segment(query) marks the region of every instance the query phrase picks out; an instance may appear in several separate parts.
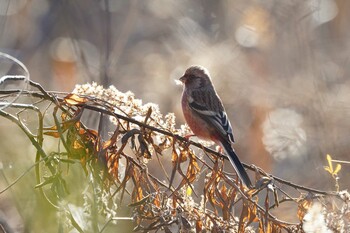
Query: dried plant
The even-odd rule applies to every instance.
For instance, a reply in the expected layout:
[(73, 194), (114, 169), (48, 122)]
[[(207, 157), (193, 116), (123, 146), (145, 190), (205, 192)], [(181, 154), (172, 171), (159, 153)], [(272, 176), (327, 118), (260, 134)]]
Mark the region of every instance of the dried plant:
[[(346, 191), (336, 192), (327, 192), (301, 186), (266, 173), (261, 169), (252, 165), (245, 165), (256, 177), (255, 189), (248, 190), (241, 186), (236, 176), (225, 171), (223, 166), (225, 157), (216, 151), (184, 138), (190, 132), (187, 126), (176, 127), (174, 113), (162, 114), (156, 104), (144, 104), (130, 92), (122, 93), (112, 86), (106, 89), (94, 83), (90, 84), (78, 85), (72, 93), (62, 93), (45, 91), (39, 84), (31, 81), (24, 76), (6, 76), (1, 79), (1, 84), (11, 81), (26, 81), (30, 86), (23, 90), (4, 90), (0, 91), (1, 105), (0, 115), (16, 124), (29, 139), (37, 151), (35, 163), (36, 187), (42, 195), (56, 210), (63, 228), (69, 230), (74, 229), (80, 232), (104, 232), (108, 227), (117, 226), (122, 221), (130, 221), (134, 231), (147, 232), (303, 232), (317, 225), (320, 233), (332, 230), (339, 232), (349, 231), (349, 195)], [(78, 165), (84, 172), (90, 188), (83, 191), (83, 198), (79, 204), (72, 203), (66, 198), (69, 192), (67, 173)], [(299, 222), (290, 222), (279, 218), (271, 214), (287, 203), (295, 207)], [(99, 123), (96, 129), (87, 127), (83, 119), (87, 113), (99, 113)], [(23, 119), (22, 112), (37, 116), (37, 130), (30, 130)], [(107, 140), (102, 133), (106, 125), (105, 115), (114, 126)], [(44, 141), (53, 139), (57, 146), (55, 151), (45, 150)], [(120, 216), (120, 209), (130, 210), (129, 215)], [(16, 180), (1, 193), (16, 185)], [(15, 96), (20, 96), (14, 101), (8, 101)]]

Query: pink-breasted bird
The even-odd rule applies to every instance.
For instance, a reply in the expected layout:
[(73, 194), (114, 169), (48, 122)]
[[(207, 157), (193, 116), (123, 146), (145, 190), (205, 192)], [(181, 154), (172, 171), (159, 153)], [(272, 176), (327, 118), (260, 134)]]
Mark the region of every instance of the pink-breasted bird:
[(183, 76), (179, 79), (184, 85), (181, 103), (184, 116), (187, 123), (195, 135), (206, 140), (211, 140), (222, 147), (226, 153), (238, 176), (245, 185), (249, 188), (253, 187), (249, 177), (233, 148), (231, 147), (234, 140), (232, 129), (230, 122), (227, 117), (223, 104), (213, 85), (208, 71), (204, 67), (198, 66), (190, 66), (185, 72)]

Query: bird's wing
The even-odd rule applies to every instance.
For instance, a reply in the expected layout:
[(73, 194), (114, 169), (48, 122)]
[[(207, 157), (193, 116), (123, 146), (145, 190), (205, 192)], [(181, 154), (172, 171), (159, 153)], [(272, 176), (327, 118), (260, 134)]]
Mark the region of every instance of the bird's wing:
[(252, 188), (253, 186), (248, 175), (238, 157), (232, 148), (231, 143), (234, 142), (231, 125), (224, 110), (214, 111), (210, 110), (205, 106), (200, 104), (192, 99), (189, 103), (190, 108), (194, 111), (203, 119), (209, 124), (216, 128), (219, 133), (223, 139), (219, 142), (225, 151), (230, 161), (238, 175), (242, 181), (248, 188)]
[(189, 102), (189, 107), (193, 110), (209, 124), (215, 127), (223, 138), (227, 139), (231, 142), (234, 142), (234, 139), (231, 125), (229, 120), (225, 111), (215, 111), (209, 110), (206, 106), (202, 105), (197, 102), (193, 100)]

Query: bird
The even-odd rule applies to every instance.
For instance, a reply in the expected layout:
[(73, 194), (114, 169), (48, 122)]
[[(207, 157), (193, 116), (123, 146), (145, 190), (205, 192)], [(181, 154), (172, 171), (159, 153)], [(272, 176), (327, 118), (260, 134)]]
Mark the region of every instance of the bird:
[(196, 137), (206, 140), (211, 140), (221, 147), (225, 151), (226, 155), (229, 159), (242, 183), (250, 189), (253, 187), (250, 179), (247, 173), (234, 150), (232, 146), (234, 142), (232, 127), (222, 102), (214, 87), (208, 70), (202, 66), (194, 65), (189, 67), (179, 79), (183, 85), (183, 91), (181, 99), (181, 104), (184, 117), (186, 122)]

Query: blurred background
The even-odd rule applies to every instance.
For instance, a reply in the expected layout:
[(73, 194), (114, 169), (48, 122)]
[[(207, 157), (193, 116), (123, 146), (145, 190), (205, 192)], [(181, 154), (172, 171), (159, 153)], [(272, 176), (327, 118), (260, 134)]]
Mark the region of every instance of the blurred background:
[[(32, 80), (40, 83), (47, 90), (71, 92), (76, 84), (95, 82), (106, 87), (113, 85), (122, 92), (130, 90), (145, 103), (152, 102), (159, 105), (162, 113), (175, 112), (178, 126), (184, 122), (180, 106), (181, 86), (177, 86), (174, 81), (180, 77), (188, 66), (198, 64), (208, 68), (215, 86), (223, 101), (232, 124), (236, 141), (235, 147), (242, 161), (258, 166), (270, 173), (298, 184), (326, 190), (335, 190), (334, 180), (324, 169), (327, 153), (336, 159), (348, 161), (350, 148), (350, 61), (350, 2), (345, 0), (305, 0), (283, 1), (274, 0), (256, 1), (235, 0), (217, 1), (202, 0), (192, 1), (157, 1), (77, 0), (73, 1), (25, 0), (1, 0), (0, 5), (0, 50), (17, 58), (27, 66)], [(0, 119), (0, 170), (9, 180), (13, 180), (34, 162), (35, 150), (17, 127), (4, 119)], [(15, 195), (9, 191), (0, 196), (0, 216), (21, 216), (16, 206), (25, 196)], [(340, 189), (349, 188), (349, 167), (344, 164), (339, 174)], [(18, 188), (25, 186), (33, 187), (35, 182), (32, 177), (17, 184)], [(21, 233), (24, 225), (15, 221), (12, 225)], [(4, 188), (8, 183), (0, 179), (0, 188)], [(11, 72), (6, 67), (1, 70), (2, 75)], [(27, 208), (31, 203), (25, 201)]]

